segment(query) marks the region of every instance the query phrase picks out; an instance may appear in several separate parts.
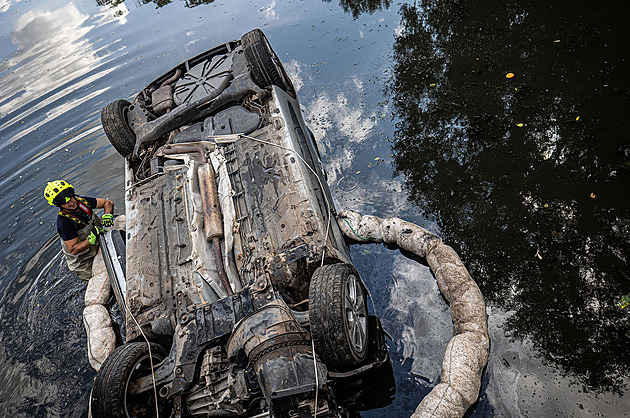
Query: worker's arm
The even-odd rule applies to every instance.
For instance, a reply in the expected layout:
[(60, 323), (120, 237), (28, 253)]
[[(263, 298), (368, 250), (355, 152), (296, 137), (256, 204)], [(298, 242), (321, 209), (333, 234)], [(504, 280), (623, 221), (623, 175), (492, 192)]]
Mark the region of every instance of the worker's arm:
[(78, 237), (75, 238), (70, 240), (64, 241), (70, 253), (74, 255), (78, 254), (88, 249), (91, 245), (87, 239), (82, 241), (79, 241)]
[(114, 208), (114, 203), (107, 199), (96, 198), (97, 204), (96, 208), (99, 209), (103, 208), (104, 209), (104, 213), (109, 214), (113, 214)]

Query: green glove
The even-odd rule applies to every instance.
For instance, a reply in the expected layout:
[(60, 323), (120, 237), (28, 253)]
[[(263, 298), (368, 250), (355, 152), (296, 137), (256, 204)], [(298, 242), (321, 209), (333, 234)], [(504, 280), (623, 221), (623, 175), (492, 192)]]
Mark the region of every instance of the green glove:
[(104, 214), (101, 218), (101, 224), (105, 227), (111, 227), (113, 224), (113, 214)]
[(97, 241), (97, 235), (93, 232), (92, 232), (88, 235), (87, 239), (88, 241), (91, 245), (95, 245)]
[(105, 233), (105, 229), (103, 227), (95, 226), (96, 233), (99, 234), (103, 234)]

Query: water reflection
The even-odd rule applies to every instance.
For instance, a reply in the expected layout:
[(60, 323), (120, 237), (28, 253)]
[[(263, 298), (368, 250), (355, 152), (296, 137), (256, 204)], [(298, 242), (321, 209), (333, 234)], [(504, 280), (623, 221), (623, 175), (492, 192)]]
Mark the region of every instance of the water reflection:
[(82, 322), (83, 297), (86, 285), (78, 280), (67, 268), (64, 257), (59, 250), (57, 237), (53, 237), (32, 257), (21, 271), (19, 277), (8, 285), (0, 298), (0, 334), (3, 338), (0, 348), (0, 377), (4, 383), (0, 391), (0, 416), (59, 416), (78, 417), (84, 415), (90, 388), (95, 372), (84, 362), (76, 362), (85, 357), (84, 334)]
[[(24, 14), (16, 21), (14, 29), (11, 34), (12, 43), (16, 50), (14, 57), (5, 61), (6, 66), (13, 69), (11, 75), (0, 79), (0, 88), (3, 92), (3, 100), (0, 106), (0, 116), (4, 116), (34, 99), (62, 85), (69, 80), (78, 72), (84, 73), (93, 66), (95, 58), (89, 44), (84, 43), (84, 37), (91, 28), (84, 25), (89, 16), (81, 13), (73, 4), (53, 11), (34, 10)], [(67, 51), (77, 51), (71, 58), (66, 56)]]
[[(389, 9), (392, 0), (339, 0), (339, 4), (345, 12), (350, 13), (355, 18), (364, 13), (372, 13), (378, 10)], [(330, 2), (333, 0), (322, 0), (326, 2)]]
[[(392, 0), (339, 0), (339, 4), (345, 12), (351, 13), (354, 18), (355, 18), (364, 13), (372, 13), (378, 10), (389, 9)], [(213, 3), (216, 0), (181, 0), (185, 6), (191, 8), (201, 5)], [(100, 6), (106, 6), (114, 8), (122, 4), (124, 4), (125, 0), (96, 0), (96, 4)], [(154, 3), (158, 9), (173, 2), (173, 0), (140, 0), (140, 4), (147, 4)], [(322, 0), (326, 2), (330, 2), (333, 0)], [(277, 4), (273, 0), (272, 5)]]
[(393, 140), (395, 169), (404, 176), (411, 199), (427, 213), (438, 214), (443, 236), (457, 248), (490, 303), (512, 313), (506, 321), (508, 332), (516, 339), (530, 339), (546, 360), (579, 377), (589, 388), (624, 392), (623, 378), (629, 371), (630, 350), (624, 335), (630, 324), (628, 315), (613, 305), (618, 297), (628, 291), (630, 272), (626, 258), (630, 251), (630, 221), (628, 157), (622, 153), (627, 137), (620, 123), (629, 98), (623, 60), (629, 50), (624, 27), (628, 17), (627, 7), (608, 7), (609, 12), (594, 5), (552, 4), (521, 6), (494, 1), (480, 9), (457, 1), (424, 2), (416, 6), (401, 6), (401, 24), (394, 48), (394, 66), (389, 90), (399, 122)]
[[(107, 6), (111, 8), (116, 8), (123, 4), (124, 4), (125, 0), (96, 0), (97, 5), (102, 6)], [(214, 2), (214, 0), (183, 0), (184, 6), (190, 8), (206, 4), (210, 4)], [(152, 3), (158, 8), (160, 8), (172, 3), (173, 0), (140, 0), (140, 3), (144, 5)]]

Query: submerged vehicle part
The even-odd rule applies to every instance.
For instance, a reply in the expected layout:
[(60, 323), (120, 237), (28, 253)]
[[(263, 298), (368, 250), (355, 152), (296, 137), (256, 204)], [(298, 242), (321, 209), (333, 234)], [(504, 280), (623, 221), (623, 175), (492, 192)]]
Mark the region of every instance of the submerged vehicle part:
[(94, 417), (163, 416), (288, 416), (351, 417), (358, 411), (385, 406), (393, 400), (395, 383), (380, 321), (367, 309), (367, 288), (353, 266), (343, 234), (339, 228), (314, 137), (305, 124), (292, 83), (261, 30), (253, 30), (240, 39), (212, 49), (182, 63), (141, 90), (132, 103), (120, 100), (106, 106), (102, 113), (103, 128), (115, 148), (125, 159), (126, 232), (112, 237), (106, 249), (111, 259), (125, 253), (126, 263), (108, 262), (109, 269), (119, 287), (117, 298), (125, 310), (126, 344), (116, 349), (98, 374), (91, 400)]

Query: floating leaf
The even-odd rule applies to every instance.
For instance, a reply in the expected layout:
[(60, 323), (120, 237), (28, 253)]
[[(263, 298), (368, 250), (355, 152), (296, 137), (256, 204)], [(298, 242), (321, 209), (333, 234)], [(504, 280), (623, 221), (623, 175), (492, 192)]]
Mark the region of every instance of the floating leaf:
[(436, 87), (436, 83), (432, 83), (428, 86), (432, 88), (435, 87)]
[(358, 171), (354, 174), (360, 174), (361, 172), (362, 171)]
[(510, 79), (514, 77), (515, 75), (516, 74), (510, 72), (506, 74), (506, 78)]
[(380, 157), (377, 157), (373, 160), (378, 161), (380, 160)]
[(580, 116), (578, 116), (574, 119), (577, 121), (579, 121), (580, 120)]
[(594, 199), (596, 196), (594, 192), (591, 192), (590, 197)]
[(543, 259), (538, 250), (537, 251), (535, 255), (537, 257), (541, 260)]
[(518, 127), (522, 127), (525, 125), (522, 123), (517, 123), (516, 126)]

